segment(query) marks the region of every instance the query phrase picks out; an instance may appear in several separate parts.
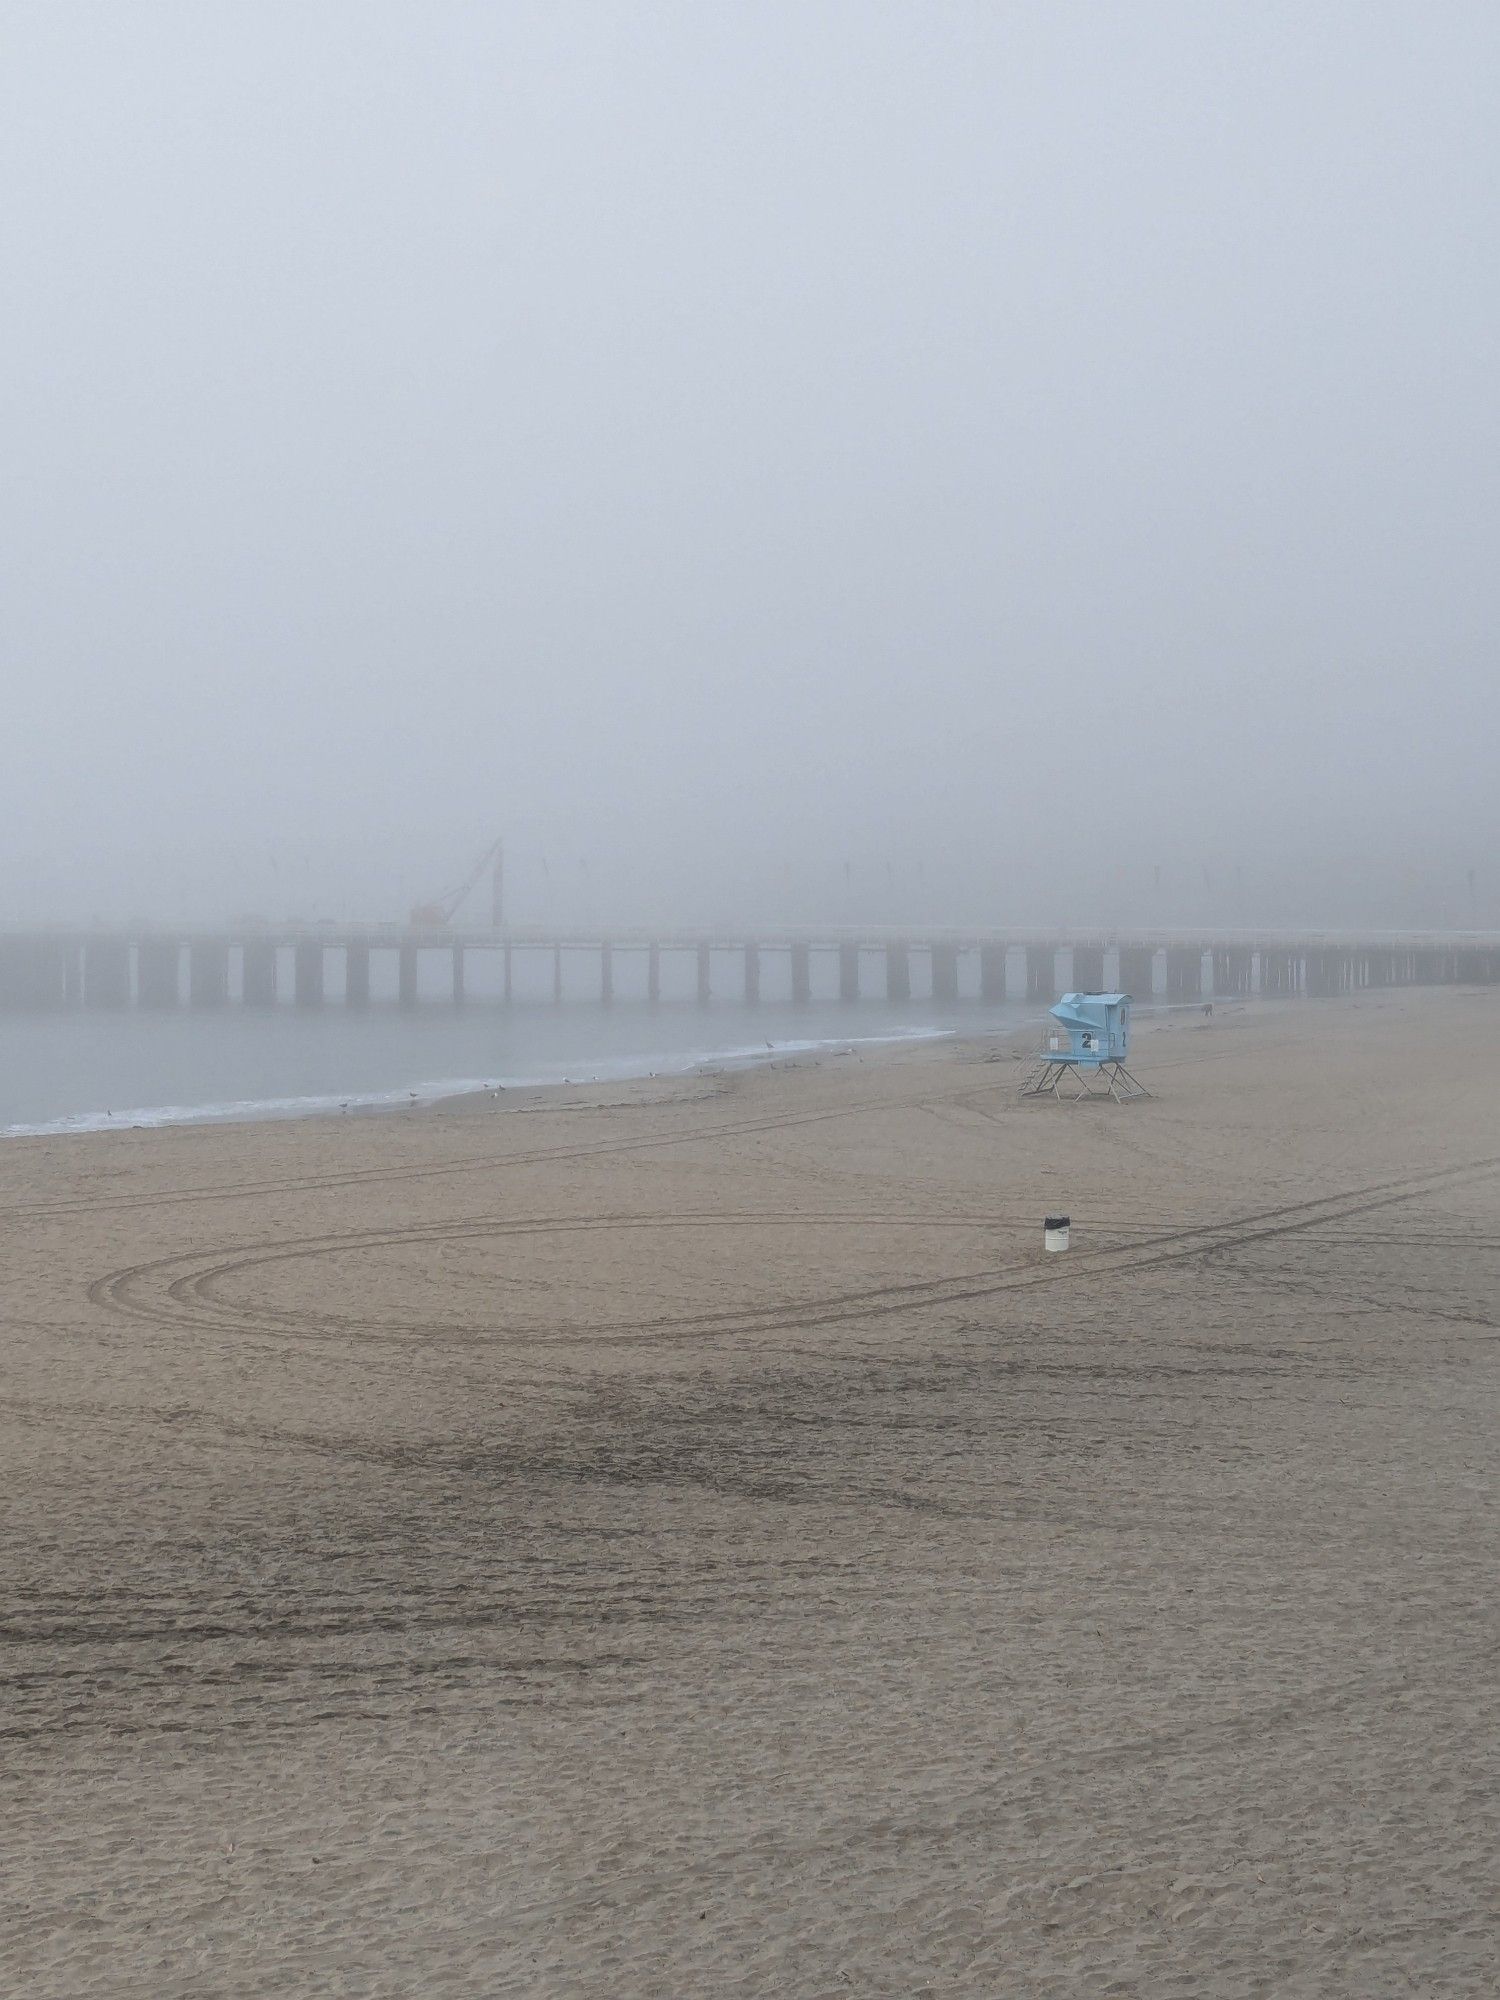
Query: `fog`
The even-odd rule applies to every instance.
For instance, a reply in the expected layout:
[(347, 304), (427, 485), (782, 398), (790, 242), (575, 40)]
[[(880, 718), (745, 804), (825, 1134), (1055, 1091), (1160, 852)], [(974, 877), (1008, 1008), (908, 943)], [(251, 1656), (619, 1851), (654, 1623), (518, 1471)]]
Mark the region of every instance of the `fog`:
[(6, 9), (0, 63), (4, 291), (0, 919), (404, 914), (505, 834), (515, 919), (1500, 924), (1496, 847), (1497, 143), (1500, 13), (1491, 5), (628, 4), (48, 4)]

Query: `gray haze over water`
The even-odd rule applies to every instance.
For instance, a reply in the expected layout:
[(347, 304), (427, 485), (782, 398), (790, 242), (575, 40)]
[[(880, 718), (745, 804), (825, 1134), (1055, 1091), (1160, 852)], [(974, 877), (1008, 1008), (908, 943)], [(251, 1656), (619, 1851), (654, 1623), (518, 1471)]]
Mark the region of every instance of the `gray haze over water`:
[(505, 832), (516, 920), (1500, 924), (1496, 847), (1497, 107), (1500, 13), (1493, 5), (639, 4), (49, 4), (0, 23), (0, 280), (4, 286), (0, 919), (398, 917)]

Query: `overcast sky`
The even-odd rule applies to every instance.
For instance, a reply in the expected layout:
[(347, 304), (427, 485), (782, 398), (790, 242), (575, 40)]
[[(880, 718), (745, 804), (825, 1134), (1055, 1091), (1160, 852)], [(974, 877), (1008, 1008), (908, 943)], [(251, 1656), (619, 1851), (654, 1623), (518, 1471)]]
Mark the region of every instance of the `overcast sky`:
[(4, 0), (0, 8), (0, 423), (0, 915), (397, 914), (507, 832), (520, 915), (969, 917), (1211, 916), (1500, 922), (1497, 325), (1500, 7), (1484, 4), (829, 4), (523, 4)]

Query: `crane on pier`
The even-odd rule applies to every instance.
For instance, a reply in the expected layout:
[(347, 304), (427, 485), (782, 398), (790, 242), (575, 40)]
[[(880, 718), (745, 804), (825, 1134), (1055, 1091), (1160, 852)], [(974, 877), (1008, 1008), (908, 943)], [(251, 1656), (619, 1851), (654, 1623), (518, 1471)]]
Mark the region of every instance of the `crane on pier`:
[(457, 912), (479, 881), (487, 866), (492, 866), (491, 926), (497, 930), (503, 927), (503, 841), (498, 837), (485, 849), (466, 876), (457, 886), (430, 900), (414, 906), (409, 913), (410, 928), (424, 930), (449, 929)]

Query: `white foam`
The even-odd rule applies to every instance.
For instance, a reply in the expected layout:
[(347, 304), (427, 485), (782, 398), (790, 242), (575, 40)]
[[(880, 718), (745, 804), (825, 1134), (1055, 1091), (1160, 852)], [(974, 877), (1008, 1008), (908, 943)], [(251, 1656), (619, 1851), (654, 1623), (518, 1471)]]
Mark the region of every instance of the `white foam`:
[(581, 1068), (559, 1064), (526, 1074), (484, 1078), (443, 1078), (385, 1090), (221, 1101), (197, 1105), (164, 1105), (74, 1113), (43, 1121), (0, 1126), (0, 1138), (42, 1137), (183, 1125), (292, 1119), (426, 1106), (445, 1098), (489, 1092), (629, 1080), (648, 1076), (683, 1075), (710, 1068), (752, 1066), (792, 1056), (847, 1052), (912, 1041), (951, 1039), (956, 1030), (913, 1025), (876, 1036), (794, 1040), (684, 1053), (630, 1055)]

